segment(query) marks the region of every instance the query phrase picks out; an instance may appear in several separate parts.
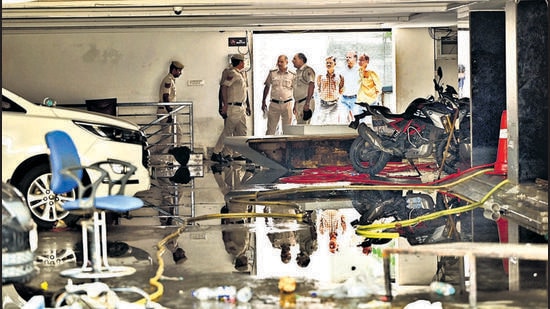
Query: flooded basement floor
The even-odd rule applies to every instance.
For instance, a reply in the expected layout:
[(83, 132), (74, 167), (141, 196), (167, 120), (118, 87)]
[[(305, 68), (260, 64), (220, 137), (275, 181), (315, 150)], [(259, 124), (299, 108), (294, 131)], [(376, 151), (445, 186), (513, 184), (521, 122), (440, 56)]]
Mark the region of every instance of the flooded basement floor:
[[(154, 206), (135, 211), (130, 218), (121, 218), (119, 224), (108, 226), (109, 264), (131, 266), (137, 270), (134, 274), (119, 278), (100, 280), (110, 287), (136, 286), (150, 295), (160, 296), (155, 301), (166, 308), (406, 308), (436, 308), (437, 302), (441, 302), (441, 308), (470, 308), (467, 280), (466, 291), (460, 291), (458, 259), (445, 259), (428, 256), (393, 255), (391, 266), (393, 300), (385, 299), (381, 250), (386, 246), (407, 245), (408, 240), (401, 238), (385, 244), (373, 245), (370, 254), (365, 254), (361, 245), (363, 237), (355, 233), (352, 223), (362, 217), (353, 205), (353, 199), (310, 193), (293, 195), (289, 199), (304, 198), (299, 211), (307, 215), (305, 221), (277, 214), (296, 214), (296, 210), (280, 201), (243, 207), (227, 203), (227, 197), (241, 191), (248, 192), (259, 186), (266, 190), (272, 189), (277, 179), (265, 182), (267, 178), (254, 178), (254, 173), (244, 165), (212, 169), (206, 160), (203, 177), (195, 178), (192, 187), (182, 187), (179, 214), (180, 220), (166, 221), (154, 205), (161, 199), (156, 193), (147, 192), (142, 197)], [(520, 261), (519, 291), (509, 291), (508, 279), (502, 259), (477, 258), (478, 281), (477, 308), (548, 308), (547, 261)], [(39, 232), (39, 274), (27, 284), (15, 286), (15, 290), (25, 299), (38, 294), (44, 294), (49, 308), (53, 298), (63, 290), (69, 279), (59, 276), (62, 270), (81, 266), (81, 239), (79, 226)], [(462, 226), (462, 241), (499, 241), (494, 222), (483, 218), (483, 212), (474, 210), (458, 219)], [(192, 296), (192, 291), (202, 287), (214, 288), (220, 286), (234, 286), (236, 290), (250, 286), (253, 297), (247, 302), (200, 301)], [(458, 290), (454, 295), (440, 296), (429, 289), (431, 281), (447, 281)], [(296, 281), (295, 293), (280, 293), (278, 285), (281, 278), (288, 277)], [(140, 299), (140, 295), (119, 293), (120, 297), (132, 302)], [(226, 219), (224, 213), (249, 213), (253, 215)], [(82, 279), (72, 279), (75, 284), (89, 282)], [(466, 224), (471, 224), (473, 228), (464, 233)], [(418, 301), (426, 301), (433, 306), (420, 305)], [(17, 308), (9, 305), (5, 301), (2, 308)], [(331, 231), (337, 232), (331, 240)], [(193, 220), (188, 218), (201, 218), (205, 220)]]

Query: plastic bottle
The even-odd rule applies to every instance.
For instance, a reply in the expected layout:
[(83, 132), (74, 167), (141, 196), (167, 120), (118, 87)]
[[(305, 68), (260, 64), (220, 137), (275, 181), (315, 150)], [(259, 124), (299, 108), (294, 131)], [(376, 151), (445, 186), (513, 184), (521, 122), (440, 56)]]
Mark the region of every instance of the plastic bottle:
[(220, 286), (215, 288), (203, 287), (197, 289), (192, 291), (192, 296), (202, 301), (207, 300), (217, 300), (221, 301), (234, 303), (236, 298), (236, 287), (232, 286)]
[(202, 287), (192, 291), (192, 296), (200, 300), (207, 300), (212, 299), (215, 297), (213, 289), (206, 287)]
[(249, 302), (252, 297), (252, 289), (249, 287), (245, 286), (237, 291), (236, 298), (238, 302), (245, 303)]
[(455, 293), (455, 289), (451, 284), (443, 282), (435, 281), (430, 284), (430, 289), (437, 294), (445, 296), (453, 295)]

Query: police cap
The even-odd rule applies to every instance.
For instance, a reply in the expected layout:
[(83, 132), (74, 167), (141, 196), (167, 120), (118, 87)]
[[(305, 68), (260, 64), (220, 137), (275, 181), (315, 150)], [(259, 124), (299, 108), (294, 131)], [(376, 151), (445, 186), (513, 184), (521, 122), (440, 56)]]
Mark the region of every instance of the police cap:
[(181, 62), (177, 61), (173, 61), (172, 60), (171, 65), (178, 69), (183, 69), (184, 67), (184, 66)]
[(241, 54), (233, 54), (231, 58), (234, 59), (244, 61), (244, 56)]

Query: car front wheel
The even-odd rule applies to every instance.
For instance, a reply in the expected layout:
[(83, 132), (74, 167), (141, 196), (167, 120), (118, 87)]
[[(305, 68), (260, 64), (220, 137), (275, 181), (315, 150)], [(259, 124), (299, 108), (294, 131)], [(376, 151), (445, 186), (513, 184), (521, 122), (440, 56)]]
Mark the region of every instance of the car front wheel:
[(67, 193), (58, 195), (54, 193), (50, 188), (51, 178), (52, 175), (48, 164), (42, 164), (31, 168), (16, 186), (22, 193), (26, 199), (27, 204), (34, 219), (39, 228), (44, 229), (51, 229), (64, 224), (68, 226), (73, 226), (79, 218), (79, 216), (73, 215), (63, 209), (62, 204), (66, 201), (76, 199), (76, 189)]

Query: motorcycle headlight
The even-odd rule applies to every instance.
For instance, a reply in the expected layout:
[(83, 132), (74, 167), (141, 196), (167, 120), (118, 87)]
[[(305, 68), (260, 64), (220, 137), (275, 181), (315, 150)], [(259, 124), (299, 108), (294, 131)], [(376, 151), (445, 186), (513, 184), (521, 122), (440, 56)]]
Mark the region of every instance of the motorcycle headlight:
[(143, 145), (147, 142), (145, 136), (140, 130), (131, 130), (127, 129), (103, 124), (91, 123), (77, 121), (73, 122), (78, 126), (100, 137), (114, 141), (118, 142), (134, 144)]

